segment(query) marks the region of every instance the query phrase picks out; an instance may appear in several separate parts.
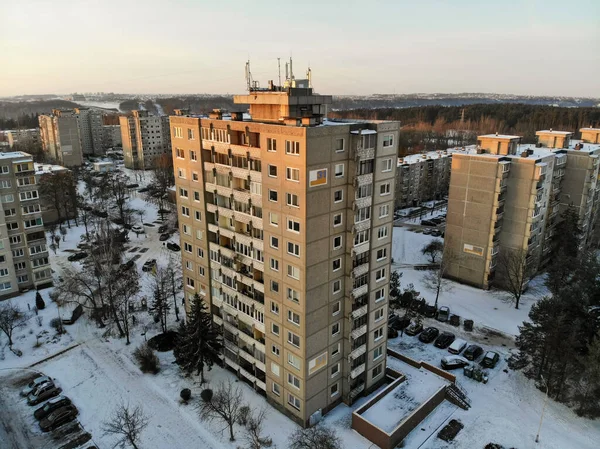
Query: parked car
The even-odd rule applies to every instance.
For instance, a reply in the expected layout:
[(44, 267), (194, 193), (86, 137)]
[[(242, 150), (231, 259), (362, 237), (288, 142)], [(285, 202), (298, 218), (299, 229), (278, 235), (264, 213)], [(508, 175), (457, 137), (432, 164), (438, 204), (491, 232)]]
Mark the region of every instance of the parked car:
[(169, 250), (174, 251), (179, 251), (181, 250), (180, 246), (172, 242), (167, 242), (166, 246)]
[(418, 322), (414, 322), (408, 326), (405, 330), (406, 335), (414, 336), (418, 334), (423, 330), (423, 326), (422, 323)]
[(81, 243), (77, 244), (77, 248), (81, 250), (87, 249), (89, 248), (89, 244), (86, 242), (79, 242)]
[(448, 347), (455, 339), (455, 335), (449, 332), (444, 332), (439, 335), (439, 337), (435, 340), (434, 345), (434, 346), (443, 349)]
[(135, 183), (131, 183), (133, 184), (127, 184), (126, 187), (131, 189), (139, 187), (139, 184)]
[(442, 236), (442, 232), (436, 229), (432, 231), (431, 230), (431, 235), (437, 237), (438, 237)]
[(131, 227), (131, 231), (135, 232), (133, 233), (141, 234), (145, 232), (144, 228), (142, 226), (138, 225), (135, 225)]
[(441, 359), (441, 364), (442, 368), (446, 370), (450, 370), (463, 367), (469, 365), (469, 361), (463, 357), (455, 355), (446, 356)]
[(169, 239), (170, 238), (170, 234), (168, 233), (164, 233), (160, 235), (159, 240), (161, 241), (165, 241)]
[(483, 348), (477, 345), (469, 345), (465, 350), (463, 354), (464, 357), (469, 360), (473, 361), (478, 359), (483, 353)]
[(37, 387), (38, 388), (28, 395), (27, 399), (28, 405), (36, 405), (50, 398), (54, 397), (58, 395), (62, 392), (61, 388), (55, 386), (53, 382), (47, 382)]
[(54, 411), (58, 409), (71, 404), (71, 400), (67, 397), (61, 395), (47, 401), (44, 405), (39, 408), (35, 410), (34, 415), (35, 419), (39, 421), (47, 416)]
[(437, 320), (443, 322), (445, 322), (449, 320), (450, 315), (450, 311), (449, 307), (445, 306), (441, 306), (438, 310), (437, 316)]
[(39, 423), (41, 430), (45, 432), (53, 430), (57, 428), (66, 423), (73, 421), (77, 415), (77, 409), (72, 405), (68, 405), (54, 411), (47, 416), (43, 419)]
[(423, 234), (426, 235), (431, 235), (433, 231), (429, 228), (425, 228), (424, 230), (423, 228)]
[(166, 233), (168, 230), (168, 226), (166, 225), (162, 225), (158, 228), (158, 232), (162, 234), (162, 233)]
[(24, 389), (20, 392), (21, 396), (27, 396), (35, 390), (38, 386), (43, 384), (47, 382), (51, 382), (52, 381), (50, 377), (44, 375), (40, 375), (32, 380)]
[(121, 265), (121, 268), (124, 270), (128, 270), (134, 267), (135, 265), (135, 261), (132, 259), (129, 260)]
[(152, 271), (152, 270), (156, 265), (156, 259), (150, 259), (143, 264), (142, 271), (147, 272)]
[(395, 329), (395, 330), (399, 330), (404, 329), (410, 324), (411, 320), (408, 316), (405, 315), (401, 317), (396, 315), (388, 320), (388, 325)]
[(68, 258), (69, 261), (78, 261), (86, 258), (89, 255), (85, 252), (80, 252), (70, 255)]
[(436, 224), (430, 220), (422, 220), (420, 224), (423, 226), (436, 226)]
[(144, 193), (149, 191), (149, 188), (147, 187), (143, 187), (139, 189), (138, 190), (139, 193)]
[(488, 351), (483, 358), (480, 363), (483, 366), (489, 368), (494, 368), (498, 362), (499, 360), (499, 354), (495, 352), (492, 351)]
[(462, 339), (455, 339), (452, 343), (448, 348), (448, 350), (450, 353), (458, 355), (459, 354), (464, 350), (467, 345), (466, 341)]
[(398, 331), (390, 326), (388, 326), (387, 337), (389, 339), (398, 337)]
[(427, 327), (419, 336), (419, 340), (424, 343), (430, 343), (435, 340), (435, 338), (439, 335), (439, 331), (440, 330), (435, 327)]

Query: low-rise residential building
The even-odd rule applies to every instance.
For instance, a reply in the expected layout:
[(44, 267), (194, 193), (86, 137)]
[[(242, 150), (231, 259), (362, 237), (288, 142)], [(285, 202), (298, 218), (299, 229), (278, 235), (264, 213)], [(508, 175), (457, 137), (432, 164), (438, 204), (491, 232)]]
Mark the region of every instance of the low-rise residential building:
[(591, 127), (587, 128), (580, 128), (581, 138), (582, 142), (596, 144), (600, 144), (600, 128), (594, 128)]
[(149, 115), (147, 111), (138, 110), (134, 110), (130, 116), (120, 116), (120, 123), (121, 137), (123, 149), (125, 167), (132, 169), (140, 169), (142, 170), (154, 168), (156, 159), (165, 154), (170, 154), (171, 150), (171, 139), (169, 127), (169, 117)]
[(3, 211), (0, 215), (0, 298), (15, 296), (23, 290), (34, 288), (41, 288), (52, 285), (52, 279), (41, 207), (33, 160), (30, 154), (17, 151), (13, 152), (0, 153), (0, 201)]
[(35, 145), (39, 143), (40, 139), (40, 132), (39, 128), (34, 128), (30, 129), (21, 129), (4, 131), (7, 137), (8, 144), (11, 149), (18, 145), (22, 148), (26, 147), (30, 145)]

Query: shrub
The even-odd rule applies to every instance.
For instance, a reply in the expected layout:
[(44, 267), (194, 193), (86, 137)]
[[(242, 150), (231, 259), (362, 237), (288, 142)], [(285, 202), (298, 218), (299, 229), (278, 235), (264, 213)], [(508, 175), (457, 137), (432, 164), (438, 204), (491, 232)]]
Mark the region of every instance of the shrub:
[(62, 334), (65, 332), (63, 324), (61, 319), (57, 317), (53, 318), (50, 322), (50, 326), (56, 330), (57, 334)]
[(210, 389), (204, 389), (201, 393), (201, 397), (203, 401), (208, 402), (210, 402), (212, 399), (213, 395), (213, 391)]
[(36, 308), (39, 310), (43, 310), (45, 307), (45, 302), (39, 292), (36, 292)]
[(191, 399), (191, 390), (187, 388), (181, 390), (180, 395), (181, 399), (186, 403)]
[(246, 426), (248, 422), (248, 418), (250, 417), (251, 411), (250, 407), (246, 405), (240, 407), (238, 418), (238, 424), (244, 426)]
[(148, 345), (147, 343), (143, 343), (134, 350), (133, 354), (138, 363), (140, 368), (142, 372), (156, 374), (160, 371), (159, 360), (152, 349)]

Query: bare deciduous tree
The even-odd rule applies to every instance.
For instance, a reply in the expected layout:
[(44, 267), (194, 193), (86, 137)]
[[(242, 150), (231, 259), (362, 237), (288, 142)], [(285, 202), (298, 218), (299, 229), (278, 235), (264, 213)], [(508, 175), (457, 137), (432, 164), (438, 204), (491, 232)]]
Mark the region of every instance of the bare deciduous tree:
[(233, 426), (240, 418), (246, 404), (245, 404), (242, 391), (240, 387), (235, 385), (233, 381), (229, 380), (219, 384), (213, 394), (210, 400), (201, 399), (199, 407), (200, 419), (209, 421), (218, 420), (222, 421), (227, 425), (224, 429), (229, 427), (230, 441), (235, 441)]
[(139, 405), (131, 409), (129, 404), (120, 403), (113, 412), (109, 420), (103, 422), (102, 429), (105, 435), (113, 435), (118, 437), (119, 439), (115, 447), (119, 447), (123, 448), (128, 445), (135, 449), (139, 449), (138, 445), (141, 434), (148, 424), (148, 420), (142, 409)]
[(251, 411), (247, 419), (245, 426), (246, 434), (245, 432), (244, 438), (248, 449), (260, 449), (270, 447), (272, 446), (272, 439), (262, 435), (263, 431), (263, 426), (266, 415), (266, 409), (262, 408), (263, 409)]
[(448, 250), (446, 250), (443, 254), (438, 267), (427, 271), (422, 278), (424, 286), (435, 293), (435, 300), (434, 305), (437, 310), (440, 293), (447, 292), (452, 291), (452, 282), (445, 277), (451, 264), (456, 261), (456, 257), (454, 253)]
[(436, 263), (436, 260), (442, 256), (444, 250), (444, 246), (442, 240), (436, 239), (431, 241), (427, 244), (421, 249), (421, 253), (429, 258), (432, 264)]
[(300, 428), (293, 432), (288, 439), (289, 449), (341, 449), (342, 447), (341, 441), (334, 429), (332, 429), (323, 425), (318, 425), (311, 428), (304, 429)]
[(29, 316), (21, 311), (12, 301), (7, 301), (3, 303), (0, 303), (0, 328), (7, 336), (9, 345), (12, 349), (13, 342), (12, 337), (14, 330), (25, 325), (29, 318)]
[(521, 298), (528, 285), (529, 281), (533, 277), (534, 273), (527, 261), (527, 250), (523, 249), (504, 249), (498, 255), (498, 284), (506, 291), (506, 296), (511, 302), (515, 304), (515, 309), (519, 308)]

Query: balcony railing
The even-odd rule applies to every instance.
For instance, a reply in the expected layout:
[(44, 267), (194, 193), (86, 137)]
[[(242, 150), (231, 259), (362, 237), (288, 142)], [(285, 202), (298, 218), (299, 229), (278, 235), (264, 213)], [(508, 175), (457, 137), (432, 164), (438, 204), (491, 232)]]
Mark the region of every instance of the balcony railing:
[(354, 330), (351, 333), (351, 338), (355, 340), (362, 336), (363, 335), (365, 335), (367, 331), (367, 325), (365, 324)]
[(365, 343), (352, 351), (349, 355), (350, 359), (352, 360), (356, 359), (362, 355), (366, 353), (366, 343)]
[(355, 298), (357, 298), (363, 295), (367, 294), (368, 290), (368, 284), (367, 284), (362, 285), (362, 286), (354, 288), (352, 292), (352, 296)]
[(350, 376), (353, 379), (357, 377), (365, 371), (365, 363), (363, 363), (351, 371)]
[(351, 314), (352, 319), (357, 319), (367, 314), (368, 305), (366, 304), (353, 311)]
[(365, 388), (365, 383), (363, 382), (361, 382), (354, 388), (350, 391), (349, 395), (351, 399), (352, 399), (358, 396)]

